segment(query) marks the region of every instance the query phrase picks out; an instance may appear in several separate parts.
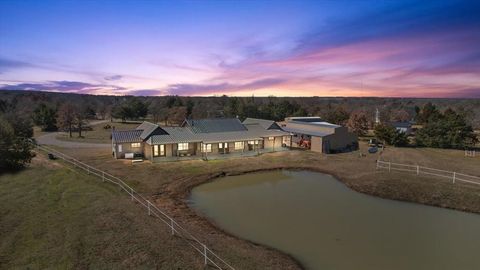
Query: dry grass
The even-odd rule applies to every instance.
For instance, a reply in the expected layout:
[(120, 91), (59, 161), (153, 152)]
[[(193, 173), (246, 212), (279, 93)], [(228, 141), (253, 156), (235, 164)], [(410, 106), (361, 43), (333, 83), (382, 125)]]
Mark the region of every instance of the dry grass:
[(62, 132), (58, 134), (57, 139), (67, 141), (83, 142), (94, 143), (111, 143), (111, 135), (112, 129), (104, 129), (104, 126), (109, 125), (113, 127), (118, 130), (125, 130), (134, 129), (140, 124), (136, 123), (126, 123), (116, 122), (112, 123), (108, 122), (108, 123), (97, 124), (92, 126), (92, 130), (82, 131), (82, 137), (78, 137), (78, 133), (74, 132), (72, 133), (72, 137), (70, 138), (68, 133)]
[(198, 256), (180, 239), (170, 236), (167, 228), (161, 226), (152, 218), (148, 217), (142, 208), (132, 203), (115, 187), (101, 182), (91, 177), (65, 167), (59, 162), (47, 161), (40, 153), (30, 167), (18, 173), (0, 175), (0, 269), (199, 269), (203, 267), (202, 257)]
[[(452, 185), (451, 181), (405, 173), (392, 173), (375, 171), (375, 159), (389, 160), (403, 163), (418, 164), (435, 168), (454, 170), (473, 175), (480, 175), (479, 163), (480, 158), (466, 158), (463, 151), (454, 150), (399, 148), (392, 147), (379, 154), (366, 154), (366, 157), (361, 157), (358, 152), (330, 155), (321, 155), (311, 152), (294, 151), (266, 154), (261, 156), (226, 160), (168, 162), (153, 164), (146, 162), (139, 164), (133, 164), (125, 160), (114, 160), (108, 150), (103, 151), (88, 149), (73, 150), (61, 149), (66, 153), (80, 158), (88, 163), (111, 173), (124, 179), (138, 191), (148, 196), (170, 214), (193, 231), (229, 261), (241, 269), (294, 269), (298, 267), (294, 262), (283, 255), (268, 249), (228, 236), (213, 226), (206, 220), (200, 217), (187, 206), (188, 193), (192, 187), (210, 180), (220, 175), (230, 175), (265, 169), (287, 168), (308, 169), (332, 174), (351, 188), (360, 192), (386, 198), (401, 200), (480, 213), (480, 186), (461, 184)], [(366, 153), (366, 144), (361, 144), (361, 152)]]

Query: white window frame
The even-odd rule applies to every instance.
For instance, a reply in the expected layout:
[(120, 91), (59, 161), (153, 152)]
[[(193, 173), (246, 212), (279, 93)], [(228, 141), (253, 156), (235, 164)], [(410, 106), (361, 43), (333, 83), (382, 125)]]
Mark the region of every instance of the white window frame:
[(212, 144), (206, 144), (202, 143), (201, 146), (201, 151), (205, 153), (205, 152), (209, 153), (212, 152)]
[(184, 151), (189, 150), (189, 143), (177, 143), (178, 152), (179, 151)]
[(274, 140), (274, 138), (275, 137), (271, 136), (269, 137), (268, 138), (269, 142), (270, 141)]
[(240, 150), (244, 149), (245, 145), (244, 147), (244, 142), (242, 141), (240, 142), (235, 142), (235, 150)]
[(252, 140), (247, 142), (249, 143), (247, 144), (254, 145), (258, 145), (259, 143), (259, 141), (257, 140)]
[(154, 157), (165, 156), (166, 154), (165, 149), (165, 145), (163, 144), (159, 145), (154, 145), (153, 148), (153, 155)]
[(123, 149), (121, 148), (123, 148), (121, 143), (120, 145), (119, 143), (118, 147), (118, 151), (119, 153), (123, 151)]
[(228, 143), (219, 143), (218, 146), (219, 149), (228, 149)]
[(131, 143), (131, 148), (140, 148), (141, 147), (141, 143), (137, 142), (133, 143)]

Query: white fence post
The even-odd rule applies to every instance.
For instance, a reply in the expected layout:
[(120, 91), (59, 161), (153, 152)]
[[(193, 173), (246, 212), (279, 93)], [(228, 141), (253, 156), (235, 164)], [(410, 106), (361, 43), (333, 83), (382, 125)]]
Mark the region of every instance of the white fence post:
[(149, 200), (147, 200), (148, 211), (148, 215), (151, 216), (151, 204)]
[(105, 172), (102, 171), (102, 182), (105, 182)]
[(174, 235), (174, 231), (175, 231), (174, 227), (174, 223), (172, 218), (170, 218), (171, 228), (171, 234)]
[(205, 244), (203, 244), (204, 248), (204, 262), (206, 266), (207, 264), (207, 248)]
[(417, 175), (419, 175), (419, 165), (417, 165)]
[(456, 172), (453, 172), (453, 184), (455, 184), (456, 176)]
[(90, 174), (90, 169), (87, 165), (87, 174)]
[(391, 172), (391, 162), (389, 162), (389, 166), (388, 169), (389, 167), (389, 172)]

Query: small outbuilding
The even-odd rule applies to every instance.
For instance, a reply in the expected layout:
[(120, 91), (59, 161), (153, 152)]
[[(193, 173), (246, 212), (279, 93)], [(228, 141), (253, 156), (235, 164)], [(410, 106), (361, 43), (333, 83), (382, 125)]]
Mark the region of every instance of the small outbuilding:
[(289, 117), (285, 119), (285, 121), (280, 123), (280, 126), (283, 131), (289, 132), (292, 136), (291, 147), (310, 149), (312, 151), (323, 153), (327, 153), (346, 152), (358, 149), (358, 138), (356, 134), (349, 132), (347, 127), (329, 123), (323, 120), (319, 117)]

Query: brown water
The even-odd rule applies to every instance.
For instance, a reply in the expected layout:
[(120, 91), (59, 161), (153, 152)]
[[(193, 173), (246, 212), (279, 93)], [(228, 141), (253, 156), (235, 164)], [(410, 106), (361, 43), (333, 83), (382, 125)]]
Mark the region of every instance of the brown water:
[(383, 270), (396, 269), (480, 269), (480, 215), (396, 201), (377, 198), (352, 191), (331, 176), (319, 173), (304, 171), (275, 171), (227, 177), (194, 188), (191, 197), (191, 206), (216, 222), (220, 227), (237, 236), (284, 251), (298, 260), (308, 269), (379, 269)]

